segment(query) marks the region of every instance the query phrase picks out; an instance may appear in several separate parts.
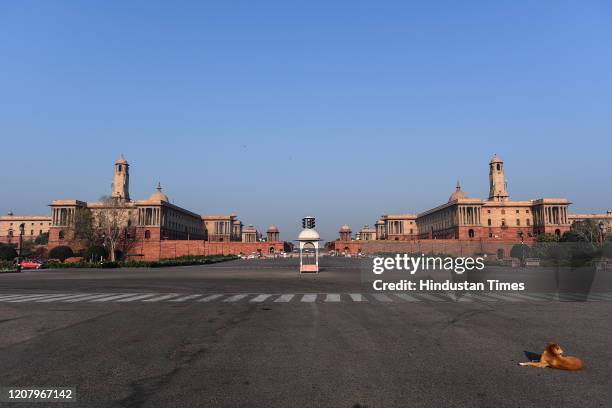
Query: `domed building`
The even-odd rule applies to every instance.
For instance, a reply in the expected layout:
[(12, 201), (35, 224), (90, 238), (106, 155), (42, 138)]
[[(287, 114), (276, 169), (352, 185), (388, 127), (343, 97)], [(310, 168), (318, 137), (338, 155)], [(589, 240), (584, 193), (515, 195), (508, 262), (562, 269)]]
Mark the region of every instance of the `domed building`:
[(278, 227), (275, 225), (270, 225), (267, 230), (267, 241), (270, 242), (279, 242), (280, 240), (280, 233)]
[(158, 181), (158, 184), (156, 188), (156, 191), (150, 196), (149, 201), (157, 201), (170, 202), (170, 201), (167, 195), (162, 192), (162, 188), (160, 183)]
[(462, 199), (468, 198), (467, 194), (465, 192), (461, 191), (461, 187), (459, 182), (457, 182), (456, 189), (451, 195), (449, 198), (448, 202), (451, 202), (456, 201)]
[(348, 224), (344, 224), (340, 229), (339, 233), (340, 239), (340, 241), (351, 241), (352, 239), (352, 231), (349, 226)]

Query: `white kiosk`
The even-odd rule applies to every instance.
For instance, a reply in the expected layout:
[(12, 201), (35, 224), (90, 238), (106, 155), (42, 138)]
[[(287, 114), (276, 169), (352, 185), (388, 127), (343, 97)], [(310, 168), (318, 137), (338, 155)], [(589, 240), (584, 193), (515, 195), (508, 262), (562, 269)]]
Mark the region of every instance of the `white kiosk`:
[(302, 219), (303, 230), (300, 233), (297, 240), (299, 242), (300, 262), (300, 273), (318, 273), (319, 271), (318, 263), (319, 255), (319, 246), (320, 236), (314, 228), (315, 224), (315, 220), (314, 217), (306, 217)]

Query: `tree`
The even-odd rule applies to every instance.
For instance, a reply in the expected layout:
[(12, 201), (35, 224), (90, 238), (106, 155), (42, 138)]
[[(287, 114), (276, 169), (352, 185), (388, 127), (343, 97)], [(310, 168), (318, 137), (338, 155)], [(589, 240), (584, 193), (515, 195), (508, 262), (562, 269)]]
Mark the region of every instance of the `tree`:
[(69, 258), (75, 255), (74, 254), (72, 250), (69, 246), (59, 246), (52, 248), (49, 252), (49, 258), (52, 259), (58, 259), (62, 262), (63, 262), (68, 258)]
[(48, 244), (49, 236), (49, 232), (45, 232), (37, 236), (34, 242), (38, 245), (46, 245)]
[(93, 246), (97, 244), (101, 244), (99, 233), (96, 229), (94, 223), (94, 218), (91, 211), (85, 208), (79, 208), (75, 211), (74, 226), (74, 240), (77, 241), (87, 247)]
[(17, 256), (18, 255), (16, 250), (12, 245), (8, 245), (0, 244), (0, 260), (3, 260), (10, 261), (14, 260)]
[(516, 244), (511, 248), (510, 255), (513, 258), (517, 258), (521, 260), (521, 264), (524, 264), (525, 260), (525, 258), (529, 256), (530, 252), (530, 247), (525, 244)]
[(97, 261), (101, 259), (105, 259), (107, 256), (107, 252), (105, 247), (99, 245), (95, 245), (89, 247), (84, 251), (82, 256), (84, 260), (89, 261)]
[(589, 219), (581, 222), (574, 223), (571, 228), (570, 232), (564, 235), (564, 239), (568, 242), (586, 242), (590, 243), (595, 244), (599, 243), (601, 236), (601, 232), (598, 223), (594, 222), (595, 221)]
[(118, 252), (125, 254), (133, 247), (136, 238), (135, 229), (131, 226), (130, 211), (130, 207), (120, 200), (106, 197), (103, 201), (104, 206), (96, 214), (97, 228), (97, 232), (101, 238), (103, 244), (108, 251), (111, 262), (116, 261), (116, 256)]

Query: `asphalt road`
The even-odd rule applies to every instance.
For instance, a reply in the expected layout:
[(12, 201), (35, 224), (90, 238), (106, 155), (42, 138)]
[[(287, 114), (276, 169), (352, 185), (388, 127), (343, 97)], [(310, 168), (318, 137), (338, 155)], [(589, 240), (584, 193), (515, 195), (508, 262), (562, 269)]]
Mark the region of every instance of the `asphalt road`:
[[(6, 404), (2, 406), (163, 407), (519, 407), (608, 407), (612, 405), (611, 342), (612, 301), (603, 300), (586, 302), (477, 299), (466, 301), (428, 301), (422, 298), (409, 301), (389, 294), (389, 301), (369, 295), (360, 280), (358, 260), (323, 258), (321, 274), (298, 276), (293, 260), (267, 261), (237, 261), (205, 266), (160, 269), (92, 270), (49, 270), (0, 275), (0, 387), (69, 386), (77, 388), (77, 402), (66, 404)], [(540, 353), (548, 340), (559, 342), (567, 354), (581, 356), (587, 367), (582, 373), (521, 367), (516, 363), (527, 360), (524, 351)], [(111, 300), (115, 293), (128, 301)], [(350, 295), (364, 294), (360, 302)]]

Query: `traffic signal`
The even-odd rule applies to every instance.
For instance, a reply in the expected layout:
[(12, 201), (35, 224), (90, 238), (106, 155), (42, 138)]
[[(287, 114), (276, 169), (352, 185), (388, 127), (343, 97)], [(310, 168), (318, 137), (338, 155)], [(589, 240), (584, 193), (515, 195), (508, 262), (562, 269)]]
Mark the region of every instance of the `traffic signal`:
[(310, 216), (309, 216), (302, 218), (302, 227), (305, 228), (311, 229), (315, 228), (315, 218)]

